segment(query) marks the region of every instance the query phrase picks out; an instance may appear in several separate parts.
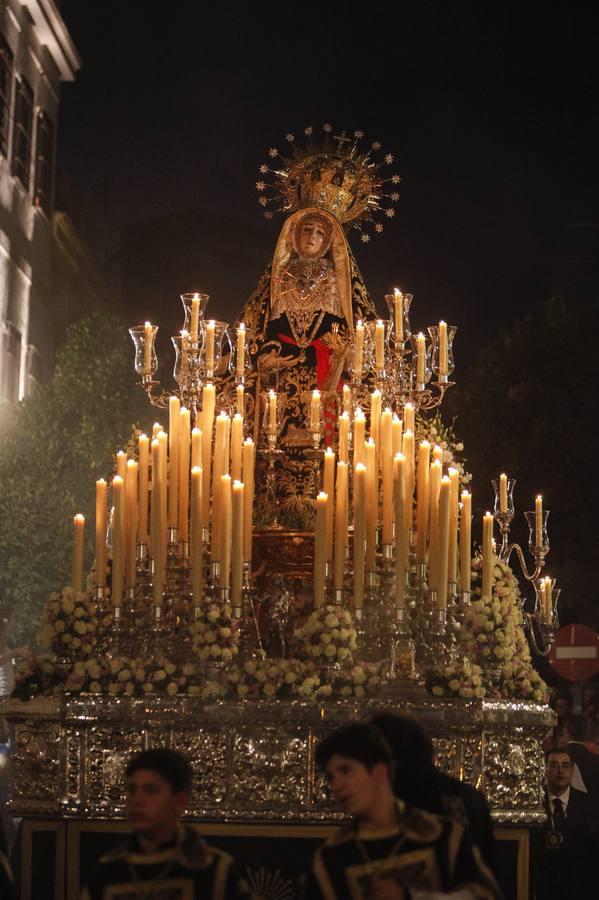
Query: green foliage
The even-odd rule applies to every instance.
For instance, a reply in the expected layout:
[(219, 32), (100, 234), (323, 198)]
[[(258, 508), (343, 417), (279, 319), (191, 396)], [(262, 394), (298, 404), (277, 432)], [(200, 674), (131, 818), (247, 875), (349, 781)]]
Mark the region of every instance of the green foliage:
[(594, 473), (598, 434), (597, 415), (594, 408), (596, 383), (596, 347), (599, 324), (599, 301), (571, 307), (563, 298), (554, 298), (547, 303), (541, 314), (515, 322), (480, 350), (459, 386), (459, 421), (474, 476), (473, 497), (478, 514), (491, 506), (493, 495), (490, 479), (504, 472), (517, 479), (515, 494), (516, 516), (511, 536), (526, 544), (528, 532), (521, 513), (534, 507), (534, 495), (542, 492), (546, 508), (550, 509), (549, 526), (551, 550), (547, 560), (547, 573), (558, 577), (562, 590), (562, 621), (585, 621), (597, 627), (599, 623), (595, 598), (590, 595), (592, 563), (596, 555), (597, 478)]
[(132, 364), (132, 349), (126, 329), (117, 318), (98, 314), (71, 326), (65, 344), (59, 351), (53, 380), (19, 405), (1, 407), (0, 416), (3, 438), (0, 448), (0, 577), (6, 599), (14, 604), (17, 612), (14, 641), (33, 640), (39, 621), (43, 602), (51, 592), (70, 582), (73, 514), (81, 511), (86, 517), (86, 564), (92, 564), (95, 491), (95, 479), (112, 473), (114, 453), (127, 439), (136, 421), (151, 421), (150, 407), (136, 382)]

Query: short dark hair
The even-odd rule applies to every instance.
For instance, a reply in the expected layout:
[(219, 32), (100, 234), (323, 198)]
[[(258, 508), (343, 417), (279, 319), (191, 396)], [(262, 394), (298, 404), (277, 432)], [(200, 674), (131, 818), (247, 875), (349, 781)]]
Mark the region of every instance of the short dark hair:
[(366, 723), (353, 723), (336, 730), (321, 740), (317, 746), (315, 753), (315, 760), (318, 767), (324, 771), (331, 758), (337, 754), (346, 758), (356, 760), (370, 770), (378, 763), (383, 763), (387, 765), (391, 774), (393, 760), (389, 746), (383, 736), (377, 729)]
[(150, 770), (164, 778), (170, 785), (174, 793), (184, 792), (191, 793), (193, 778), (192, 767), (186, 758), (178, 751), (167, 748), (153, 748), (139, 753), (131, 759), (126, 768), (126, 778), (130, 777), (139, 770)]
[(419, 768), (432, 765), (434, 753), (432, 741), (422, 727), (415, 719), (405, 716), (389, 713), (378, 713), (370, 720), (372, 725), (383, 735), (389, 746), (393, 759), (400, 767), (417, 764)]
[(545, 762), (547, 763), (551, 755), (556, 754), (563, 754), (567, 755), (572, 763), (574, 762), (573, 758), (569, 750), (565, 747), (553, 746), (546, 750), (545, 755)]

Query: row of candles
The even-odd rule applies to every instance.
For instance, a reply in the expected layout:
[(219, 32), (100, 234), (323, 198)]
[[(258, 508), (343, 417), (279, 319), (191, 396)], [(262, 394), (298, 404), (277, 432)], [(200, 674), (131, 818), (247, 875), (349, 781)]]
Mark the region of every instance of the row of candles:
[[(116, 471), (111, 484), (112, 559), (111, 592), (113, 607), (122, 606), (124, 592), (135, 588), (139, 546), (148, 548), (153, 561), (152, 584), (154, 605), (162, 606), (169, 541), (176, 542), (180, 555), (189, 559), (193, 604), (200, 605), (204, 592), (204, 553), (208, 549), (211, 563), (218, 563), (219, 586), (230, 593), (232, 605), (240, 606), (244, 562), (251, 565), (255, 463), (255, 444), (250, 438), (244, 439), (243, 417), (238, 413), (231, 417), (225, 413), (215, 414), (216, 393), (214, 384), (208, 383), (203, 390), (203, 407), (198, 427), (191, 428), (190, 410), (181, 407), (178, 397), (171, 397), (169, 403), (169, 431), (165, 432), (159, 424), (154, 425), (152, 439), (142, 433), (138, 442), (138, 460), (129, 459), (122, 450), (117, 454)], [(108, 484), (103, 478), (96, 481), (96, 514), (95, 537), (97, 587), (106, 588), (106, 540), (108, 517)], [(72, 582), (75, 590), (82, 590), (84, 516), (76, 515)]]
[[(378, 541), (384, 558), (395, 560), (395, 602), (398, 609), (405, 606), (411, 537), (414, 527), (416, 563), (428, 567), (428, 584), (439, 608), (446, 608), (449, 590), (470, 594), (472, 499), (467, 489), (459, 495), (459, 472), (451, 467), (443, 474), (443, 449), (424, 441), (415, 447), (415, 408), (407, 402), (401, 419), (388, 408), (382, 411), (380, 390), (371, 393), (369, 434), (366, 438), (366, 415), (359, 407), (353, 416), (353, 430), (348, 407), (339, 415), (337, 454), (330, 446), (323, 455), (322, 490), (316, 498), (314, 585), (315, 606), (325, 603), (327, 569), (332, 572), (332, 587), (342, 595), (345, 585), (349, 540), (349, 522), (354, 522), (351, 598), (355, 609), (363, 608), (365, 585), (376, 575)], [(220, 587), (231, 590), (232, 604), (240, 606), (243, 563), (251, 564), (252, 547), (255, 451), (253, 440), (244, 438), (243, 415), (215, 414), (216, 390), (211, 382), (203, 387), (201, 426), (191, 429), (190, 413), (172, 396), (169, 403), (169, 433), (156, 424), (151, 442), (145, 434), (139, 437), (138, 461), (117, 453), (117, 473), (112, 480), (112, 603), (121, 606), (124, 589), (135, 588), (137, 545), (149, 546), (153, 562), (153, 593), (155, 605), (162, 604), (169, 532), (174, 533), (184, 554), (189, 556), (193, 603), (202, 602), (204, 554), (208, 537), (210, 562), (218, 562)], [(96, 484), (96, 566), (98, 587), (106, 587), (107, 482), (101, 478)], [(482, 559), (482, 595), (490, 597), (495, 550), (493, 538), (494, 516), (488, 512), (483, 519)], [(83, 579), (83, 516), (75, 516), (73, 586), (80, 591)], [(267, 440), (277, 441), (278, 397), (272, 390), (265, 401)], [(321, 426), (320, 394), (314, 391), (310, 407), (310, 431), (319, 433)], [(544, 579), (541, 588), (546, 617), (551, 621), (552, 579)], [(543, 515), (542, 498), (537, 497), (535, 507), (536, 545), (542, 544)], [(500, 475), (498, 513), (508, 511), (508, 478)], [(344, 407), (350, 398), (346, 387), (343, 393)]]
[[(413, 336), (413, 351), (415, 359), (414, 373), (417, 386), (423, 389), (433, 370), (442, 382), (453, 372), (452, 343), (456, 328), (441, 320), (437, 326), (429, 326), (431, 343), (428, 348), (426, 336), (421, 332), (414, 336), (410, 333), (409, 314), (412, 296), (395, 289), (394, 293), (386, 295), (390, 316), (388, 320), (378, 319), (371, 323), (357, 322), (354, 333), (351, 367), (353, 379), (360, 379), (371, 367), (379, 375), (385, 371), (385, 357), (388, 346), (399, 352)], [(222, 345), (228, 325), (212, 319), (206, 320), (203, 313), (208, 300), (207, 294), (182, 294), (185, 311), (185, 328), (173, 339), (177, 352), (176, 378), (180, 379), (188, 373), (189, 358), (192, 350), (201, 350), (203, 367), (208, 378), (212, 378), (222, 358)], [(137, 349), (136, 368), (140, 375), (150, 379), (156, 370), (158, 363), (154, 347), (158, 327), (149, 322), (130, 330)], [(237, 325), (233, 370), (238, 383), (243, 383), (249, 364), (246, 348), (246, 331), (244, 322)]]

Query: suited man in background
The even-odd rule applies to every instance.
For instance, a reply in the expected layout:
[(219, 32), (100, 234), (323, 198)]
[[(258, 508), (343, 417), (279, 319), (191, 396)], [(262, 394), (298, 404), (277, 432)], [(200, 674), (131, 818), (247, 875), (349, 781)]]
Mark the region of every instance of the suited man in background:
[(599, 755), (589, 748), (589, 744), (586, 740), (586, 719), (582, 716), (571, 716), (565, 720), (563, 734), (565, 748), (570, 755), (574, 763), (578, 766), (580, 783), (575, 780), (573, 782), (574, 787), (585, 790), (593, 801), (596, 808), (599, 812)]
[(586, 794), (573, 788), (571, 783), (574, 770), (574, 761), (567, 749), (554, 747), (548, 750), (546, 757), (546, 779), (544, 803), (547, 820), (537, 836), (536, 865), (536, 897), (540, 900), (562, 900), (595, 896), (597, 883), (596, 864), (599, 851), (599, 837), (594, 804)]

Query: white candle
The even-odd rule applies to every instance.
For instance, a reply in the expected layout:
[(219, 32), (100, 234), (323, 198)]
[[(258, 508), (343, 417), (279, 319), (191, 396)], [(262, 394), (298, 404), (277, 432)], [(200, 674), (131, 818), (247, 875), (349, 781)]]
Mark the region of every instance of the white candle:
[(124, 580), (124, 559), (125, 555), (124, 536), (124, 481), (121, 476), (117, 475), (113, 477), (112, 486), (113, 514), (113, 526), (112, 530), (113, 540), (112, 583), (112, 603), (114, 607), (120, 607), (122, 603)]
[(202, 467), (202, 430), (198, 427), (193, 427), (191, 434), (191, 467)]
[(191, 471), (191, 518), (190, 551), (192, 598), (193, 607), (200, 606), (203, 596), (203, 551), (202, 528), (202, 467), (194, 466)]
[(384, 351), (385, 331), (384, 322), (381, 320), (377, 320), (375, 327), (375, 367), (378, 372), (384, 371)]
[(189, 509), (190, 497), (189, 493), (190, 463), (190, 437), (191, 415), (189, 409), (181, 408), (180, 412), (179, 435), (179, 482), (178, 487), (179, 491), (178, 512), (178, 541), (187, 542), (189, 537)]
[(430, 532), (429, 545), (429, 586), (434, 590), (438, 590), (439, 584), (440, 533), (439, 526), (439, 501), (442, 473), (442, 466), (439, 460), (433, 460), (430, 467), (429, 486), (429, 528)]
[(355, 609), (362, 609), (364, 597), (365, 547), (365, 510), (366, 468), (363, 463), (358, 463), (354, 470), (354, 501), (353, 510), (354, 528), (353, 551), (353, 604)]
[(149, 473), (149, 439), (146, 434), (141, 434), (139, 440), (138, 445), (139, 467), (139, 480), (138, 484), (139, 506), (138, 529), (138, 542), (141, 544), (147, 544), (148, 540), (148, 513), (149, 495), (148, 491)]
[(210, 377), (214, 371), (215, 349), (215, 320), (209, 320), (206, 327), (206, 344), (205, 363), (207, 371)]
[(232, 494), (231, 479), (230, 475), (226, 474), (221, 476), (221, 481), (219, 501), (221, 505), (221, 510), (219, 531), (220, 545), (220, 552), (217, 558), (221, 561), (220, 576), (220, 581), (223, 588), (230, 588), (231, 564), (232, 518)]
[(439, 346), (439, 376), (446, 376), (448, 373), (448, 354), (447, 331), (447, 325), (444, 321), (440, 321), (438, 326)]
[(243, 429), (243, 417), (237, 412), (233, 417), (231, 425), (231, 476), (234, 481), (241, 481), (242, 465)]
[(180, 402), (178, 397), (172, 395), (169, 399), (169, 470), (168, 499), (168, 527), (173, 528), (177, 527), (178, 521), (178, 498), (179, 468), (179, 438), (180, 416)]
[(394, 308), (395, 330), (395, 339), (397, 344), (402, 343), (404, 339), (403, 324), (403, 296), (402, 292), (395, 288), (394, 293)]
[(242, 455), (242, 468), (243, 480), (245, 489), (244, 494), (244, 558), (246, 562), (251, 563), (252, 555), (253, 521), (254, 484), (255, 446), (252, 440), (248, 438), (244, 441)]
[(448, 560), (450, 525), (450, 502), (451, 484), (448, 476), (444, 476), (441, 480), (439, 496), (439, 543), (437, 564), (438, 600), (439, 609), (446, 609), (447, 605), (448, 585)]
[(363, 458), (365, 437), (365, 430), (366, 420), (363, 411), (359, 408), (355, 412), (354, 423), (353, 446), (353, 458), (354, 468), (359, 462), (363, 462)]
[(336, 497), (335, 524), (334, 571), (334, 589), (342, 589), (344, 582), (345, 560), (345, 550), (347, 542), (348, 522), (348, 467), (346, 463), (337, 462)]
[(409, 402), (405, 404), (404, 409), (403, 421), (404, 423), (404, 432), (410, 430), (414, 435), (415, 431), (415, 409), (413, 404)]
[(393, 458), (393, 412), (388, 408), (383, 411), (381, 418), (381, 464), (382, 486), (382, 545), (391, 545), (393, 541), (394, 495)]
[(107, 486), (106, 482), (103, 478), (96, 481), (96, 499), (95, 542), (96, 574), (96, 582), (98, 587), (106, 587), (106, 534), (107, 494)]
[(202, 394), (202, 467), (203, 475), (202, 498), (202, 518), (204, 525), (208, 525), (209, 520), (212, 458), (212, 444), (215, 408), (216, 394), (214, 383), (209, 383), (204, 386)]
[(505, 513), (508, 511), (507, 490), (507, 474), (501, 474), (499, 484), (499, 513)]
[(494, 516), (488, 511), (483, 518), (483, 535), (482, 558), (483, 562), (482, 579), (482, 596), (490, 598), (492, 595), (493, 571), (494, 562), (493, 545), (493, 530)]
[(457, 583), (457, 551), (458, 529), (459, 499), (459, 471), (453, 468), (449, 468), (448, 473), (450, 481), (450, 510), (449, 533), (448, 562), (448, 581), (451, 583)]
[(463, 491), (461, 497), (460, 524), (460, 578), (462, 591), (469, 592), (471, 589), (471, 526), (472, 518), (471, 505), (472, 499), (471, 494), (467, 491)]
[(143, 374), (147, 376), (152, 374), (152, 360), (153, 338), (153, 325), (149, 322), (145, 322), (144, 329), (144, 369)]
[(234, 480), (232, 488), (232, 536), (231, 559), (231, 603), (234, 607), (241, 608), (241, 603), (243, 576), (243, 535), (244, 513), (244, 484), (238, 480)]
[(416, 380), (418, 384), (424, 384), (426, 380), (425, 373), (426, 365), (425, 367), (426, 357), (426, 348), (425, 337), (423, 333), (419, 333), (417, 336), (417, 375)]
[(245, 365), (245, 326), (242, 322), (237, 329), (237, 342), (236, 365), (236, 375), (237, 379), (241, 379), (244, 377)]
[(350, 418), (348, 413), (344, 412), (339, 418), (339, 459), (345, 462), (349, 462), (349, 432)]
[(316, 499), (316, 512), (315, 535), (314, 558), (314, 607), (318, 608), (323, 606), (325, 601), (325, 574), (326, 552), (325, 539), (327, 518), (328, 496), (325, 492), (320, 492)]
[(394, 458), (394, 487), (395, 509), (395, 604), (398, 609), (405, 608), (406, 572), (408, 563), (409, 541), (408, 529), (406, 527), (406, 518), (405, 505), (407, 500), (405, 491), (406, 483), (406, 457), (399, 452)]
[(198, 337), (200, 302), (199, 296), (195, 293), (192, 299), (191, 310), (190, 333), (192, 341), (197, 342)]
[(428, 441), (424, 441), (419, 444), (418, 459), (417, 484), (417, 537), (416, 548), (417, 561), (420, 565), (425, 562), (428, 530), (429, 502), (429, 480), (430, 458), (430, 445)]
[(79, 593), (83, 591), (83, 575), (84, 553), (84, 539), (85, 517), (81, 514), (75, 514), (74, 519), (73, 546), (72, 571), (72, 585), (73, 591)]
[(541, 495), (537, 495), (535, 502), (535, 543), (537, 547), (542, 546), (543, 540), (543, 500)]
[(310, 423), (309, 430), (314, 433), (321, 433), (321, 428), (320, 414), (321, 410), (321, 395), (319, 390), (314, 390), (311, 395), (310, 412)]
[(364, 326), (361, 320), (359, 320), (356, 325), (354, 336), (354, 347), (353, 370), (353, 374), (355, 378), (359, 378), (362, 374), (363, 368), (363, 355), (364, 333)]
[(268, 424), (267, 433), (270, 435), (277, 435), (277, 393), (273, 390), (269, 390), (268, 397), (268, 407), (269, 411), (268, 418)]
[(371, 437), (365, 444), (365, 455), (364, 459), (367, 471), (366, 480), (365, 515), (366, 543), (366, 571), (371, 573), (376, 571), (376, 537), (378, 506), (378, 466), (376, 460), (376, 446)]
[(138, 474), (139, 464), (134, 460), (128, 460), (125, 484), (125, 524), (126, 546), (126, 587), (131, 588), (135, 586), (136, 572), (137, 513), (138, 505)]
[(325, 536), (325, 561), (330, 562), (333, 560), (333, 542), (334, 520), (334, 506), (333, 502), (334, 494), (335, 468), (335, 454), (329, 446), (324, 455), (323, 491), (328, 497)]
[(243, 416), (245, 415), (244, 384), (238, 384), (236, 388), (237, 412)]

